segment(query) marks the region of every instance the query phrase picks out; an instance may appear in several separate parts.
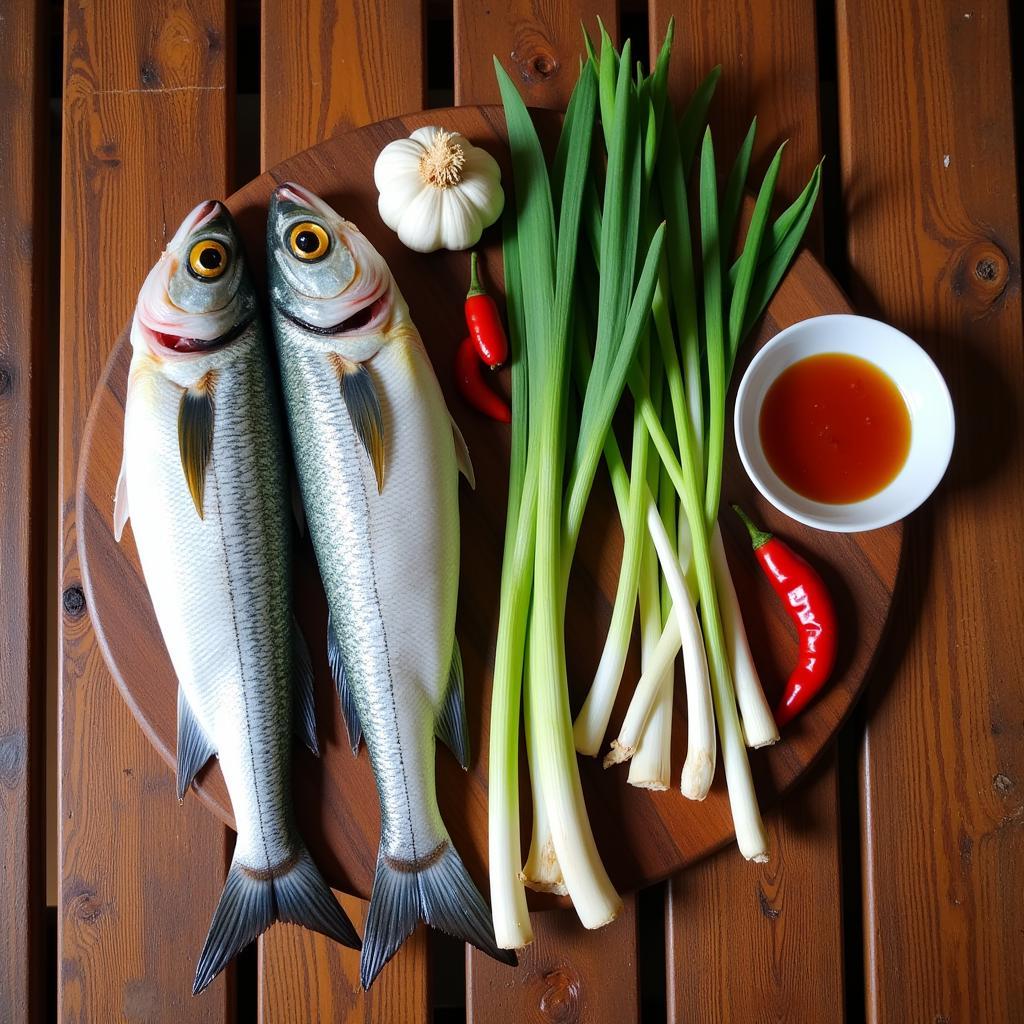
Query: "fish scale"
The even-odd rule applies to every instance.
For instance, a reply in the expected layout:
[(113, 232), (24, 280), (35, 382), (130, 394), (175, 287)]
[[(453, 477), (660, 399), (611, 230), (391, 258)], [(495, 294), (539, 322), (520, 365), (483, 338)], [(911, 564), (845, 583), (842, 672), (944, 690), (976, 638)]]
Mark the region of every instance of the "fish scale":
[[(381, 794), (383, 849), (395, 859), (416, 859), (416, 851), (433, 850), (448, 838), (437, 808), (434, 786), (433, 719), (445, 696), (453, 639), (458, 572), (457, 473), (446, 410), (441, 421), (447, 434), (451, 469), (446, 487), (436, 487), (433, 471), (413, 444), (435, 426), (425, 401), (410, 402), (396, 390), (396, 361), (418, 364), (417, 375), (436, 384), (422, 348), (410, 359), (395, 350), (383, 349), (369, 362), (380, 397), (389, 452), (383, 492), (378, 495), (373, 471), (353, 428), (323, 354), (304, 346), (299, 333), (284, 326), (282, 377), (287, 402), (308, 410), (294, 440), (297, 470), (307, 517), (334, 622), (340, 624), (338, 639)], [(438, 389), (437, 408), (444, 409)]]
[[(253, 410), (265, 409), (270, 396), (254, 327), (238, 340), (233, 360), (218, 371), (214, 445), (207, 476), (204, 520), (198, 520), (177, 459), (177, 419), (182, 387), (171, 379), (154, 382), (145, 417), (136, 413), (142, 394), (134, 390), (126, 414), (135, 429), (126, 447), (128, 477), (148, 494), (149, 514), (134, 517), (134, 528), (145, 575), (162, 581), (153, 597), (159, 621), (175, 620), (184, 642), (169, 645), (176, 675), (206, 736), (218, 738), (219, 760), (230, 790), (238, 831), (239, 858), (248, 866), (265, 871), (290, 857), (294, 849), (284, 809), (288, 773), (282, 769), (290, 755), (290, 629), (287, 588), (290, 562), (286, 512), (281, 499), (287, 485), (279, 457), (279, 438), (266, 436), (271, 420)], [(169, 555), (187, 548), (190, 557), (167, 564)], [(256, 765), (270, 765), (273, 771), (257, 773)]]

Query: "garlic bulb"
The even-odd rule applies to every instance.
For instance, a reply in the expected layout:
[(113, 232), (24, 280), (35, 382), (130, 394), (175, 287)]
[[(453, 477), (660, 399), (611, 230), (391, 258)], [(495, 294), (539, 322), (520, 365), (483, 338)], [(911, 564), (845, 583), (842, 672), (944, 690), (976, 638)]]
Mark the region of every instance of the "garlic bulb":
[(375, 164), (374, 177), (379, 193), (378, 208), (383, 221), (396, 232), (406, 246), (418, 252), (431, 252), (439, 248), (462, 251), (476, 244), (485, 228), (494, 223), (502, 211), (504, 200), (498, 164), (488, 152), (471, 144), (464, 136), (431, 126), (418, 129), (407, 138), (394, 141), (382, 150)]

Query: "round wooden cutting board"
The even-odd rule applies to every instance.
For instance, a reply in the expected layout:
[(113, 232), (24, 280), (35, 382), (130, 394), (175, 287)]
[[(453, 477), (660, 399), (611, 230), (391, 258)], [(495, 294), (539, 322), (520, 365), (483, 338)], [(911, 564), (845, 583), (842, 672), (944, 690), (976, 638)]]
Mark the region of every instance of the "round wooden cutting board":
[[(425, 341), (452, 412), (466, 437), (476, 469), (476, 491), (461, 487), (462, 571), (457, 630), (464, 659), (473, 766), (464, 774), (444, 747), (438, 746), (437, 769), (442, 815), (471, 873), (486, 893), (488, 719), (507, 486), (508, 428), (483, 418), (462, 403), (453, 386), (452, 358), (466, 331), (461, 307), (469, 279), (469, 253), (414, 254), (379, 220), (372, 168), (383, 145), (429, 123), (458, 131), (496, 156), (510, 185), (504, 124), (501, 108), (467, 107), (429, 111), (368, 126), (300, 153), (247, 185), (226, 202), (238, 220), (255, 275), (262, 280), (266, 206), (275, 184), (290, 179), (309, 187), (362, 229), (387, 260)], [(787, 519), (760, 500), (741, 469), (730, 438), (727, 451), (722, 524), (752, 646), (769, 699), (774, 703), (796, 658), (796, 637), (786, 616), (756, 564), (744, 531), (727, 506), (736, 499), (820, 568), (835, 597), (843, 635), (835, 678), (825, 695), (768, 750), (749, 752), (763, 805), (767, 807), (797, 779), (829, 742), (859, 694), (886, 621), (898, 567), (902, 534), (899, 525), (861, 536), (818, 533)], [(118, 546), (112, 536), (113, 497), (121, 458), (124, 404), (130, 349), (126, 327), (94, 397), (81, 454), (77, 498), (78, 543), (88, 606), (107, 663), (129, 706), (173, 773), (176, 729), (176, 682), (143, 580), (131, 527)], [(323, 872), (336, 887), (365, 898), (371, 887), (379, 834), (378, 802), (365, 748), (355, 758), (349, 749), (326, 662), (324, 595), (308, 539), (298, 544), (295, 579), (297, 611), (316, 662), (320, 760), (301, 749), (295, 753), (294, 797), (299, 826)], [(673, 730), (672, 790), (656, 793), (627, 785), (627, 765), (604, 771), (600, 759), (580, 758), (584, 788), (597, 841), (616, 886), (628, 891), (662, 879), (731, 840), (733, 829), (721, 769), (709, 797), (700, 804), (683, 799), (677, 787), (685, 750), (685, 707), (678, 687)], [(603, 472), (597, 480), (574, 569), (566, 633), (570, 681), (575, 711), (589, 686), (605, 638), (617, 576), (621, 539), (610, 490)], [(850, 311), (843, 295), (822, 267), (804, 251), (787, 277), (735, 372), (737, 380), (755, 348), (792, 322), (820, 314)], [(201, 799), (224, 823), (232, 824), (231, 808), (220, 770), (213, 760), (187, 799)], [(488, 230), (481, 249), (486, 284), (501, 294), (500, 230)], [(614, 737), (640, 669), (632, 651), (607, 739)], [(529, 801), (523, 764), (524, 845), (529, 838)], [(537, 115), (544, 133), (557, 131), (558, 115)]]

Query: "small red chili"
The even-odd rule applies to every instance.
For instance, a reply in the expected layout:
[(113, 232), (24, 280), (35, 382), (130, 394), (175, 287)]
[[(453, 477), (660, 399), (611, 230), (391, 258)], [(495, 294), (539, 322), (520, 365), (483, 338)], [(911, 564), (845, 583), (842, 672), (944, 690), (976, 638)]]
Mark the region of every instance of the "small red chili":
[(501, 366), (508, 358), (509, 346), (498, 308), (493, 298), (487, 294), (479, 282), (477, 252), (471, 254), (471, 278), (470, 287), (465, 303), (465, 318), (472, 338), (480, 357), (487, 366), (493, 369)]
[(776, 592), (783, 601), (800, 637), (800, 660), (787, 682), (782, 698), (775, 712), (776, 723), (781, 727), (793, 720), (823, 688), (833, 670), (837, 648), (837, 624), (833, 602), (821, 577), (809, 563), (769, 532), (760, 530), (737, 505), (734, 509), (747, 527), (758, 560)]
[(493, 391), (485, 378), (482, 364), (479, 359), (472, 339), (467, 336), (460, 345), (456, 353), (455, 366), (456, 383), (461, 395), (473, 408), (495, 420), (505, 423), (511, 422), (511, 411), (504, 399)]

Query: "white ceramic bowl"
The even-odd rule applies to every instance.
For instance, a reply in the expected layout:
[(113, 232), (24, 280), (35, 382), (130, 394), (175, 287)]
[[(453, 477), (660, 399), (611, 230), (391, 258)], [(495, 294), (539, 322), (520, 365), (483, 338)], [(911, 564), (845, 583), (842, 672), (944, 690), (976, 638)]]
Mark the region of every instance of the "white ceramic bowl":
[[(818, 529), (835, 532), (857, 532), (878, 528), (902, 519), (921, 504), (938, 485), (948, 465), (954, 441), (954, 413), (948, 389), (934, 362), (917, 343), (891, 326), (869, 318), (843, 314), (814, 317), (782, 330), (755, 355), (742, 379), (737, 392), (734, 421), (736, 442), (745, 470), (761, 494), (777, 508), (797, 521)], [(906, 462), (892, 482), (879, 492), (863, 501), (841, 504), (820, 503), (804, 497), (785, 484), (772, 469), (762, 448), (759, 425), (762, 404), (769, 387), (786, 368), (805, 357), (828, 353), (846, 353), (871, 361), (893, 380), (906, 403), (911, 418), (911, 442)]]

